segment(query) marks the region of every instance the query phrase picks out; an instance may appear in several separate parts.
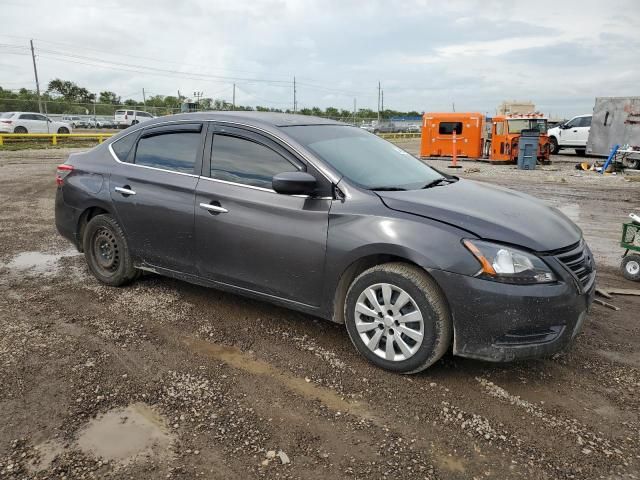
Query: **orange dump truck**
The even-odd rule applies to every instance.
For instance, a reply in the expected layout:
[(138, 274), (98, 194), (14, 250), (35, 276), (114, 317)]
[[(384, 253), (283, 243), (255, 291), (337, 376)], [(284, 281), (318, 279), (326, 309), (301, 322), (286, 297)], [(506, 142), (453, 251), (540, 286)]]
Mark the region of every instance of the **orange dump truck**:
[(517, 161), (518, 157), (518, 146), (520, 137), (523, 130), (537, 130), (539, 133), (537, 159), (541, 163), (548, 163), (551, 150), (549, 140), (547, 134), (547, 119), (541, 114), (521, 114), (523, 115), (497, 116), (492, 118), (491, 132), (490, 139), (487, 143), (487, 147), (489, 160), (493, 163), (513, 163)]
[(423, 117), (420, 154), (421, 157), (453, 156), (453, 137), (455, 132), (456, 153), (458, 157), (480, 158), (483, 152), (485, 133), (485, 116), (481, 113), (463, 113), (454, 112), (450, 113), (425, 113)]

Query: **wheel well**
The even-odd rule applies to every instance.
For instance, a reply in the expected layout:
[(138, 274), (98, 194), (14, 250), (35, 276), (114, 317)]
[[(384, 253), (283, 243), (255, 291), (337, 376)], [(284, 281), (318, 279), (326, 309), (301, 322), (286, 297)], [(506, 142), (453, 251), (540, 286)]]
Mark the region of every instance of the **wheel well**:
[(398, 256), (386, 254), (377, 254), (361, 258), (357, 260), (347, 267), (340, 277), (334, 296), (332, 320), (337, 323), (345, 323), (344, 314), (344, 303), (348, 289), (354, 279), (366, 270), (377, 265), (393, 262), (400, 262), (420, 267), (413, 262), (404, 258)]
[(108, 211), (100, 207), (90, 207), (83, 211), (79, 218), (78, 227), (78, 249), (81, 253), (83, 250), (83, 245), (84, 231), (89, 221), (93, 218), (98, 215), (105, 214), (109, 214)]

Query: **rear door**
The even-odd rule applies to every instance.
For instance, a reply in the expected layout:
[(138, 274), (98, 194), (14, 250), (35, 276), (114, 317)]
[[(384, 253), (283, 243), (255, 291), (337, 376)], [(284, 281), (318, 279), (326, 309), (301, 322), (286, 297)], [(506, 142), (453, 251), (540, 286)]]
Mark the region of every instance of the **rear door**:
[(110, 176), (110, 193), (120, 222), (126, 233), (133, 256), (140, 263), (186, 273), (195, 273), (193, 250), (194, 191), (200, 174), (205, 133), (202, 122), (180, 123), (151, 127), (124, 137), (109, 147), (120, 163)]
[[(197, 186), (195, 217), (196, 255), (200, 275), (209, 279), (269, 295), (315, 306), (319, 304), (324, 267), (331, 185), (316, 171), (294, 155), (272, 138), (249, 130), (219, 126), (214, 128), (207, 141), (203, 177)], [(314, 175), (320, 183), (318, 195), (311, 198), (278, 194), (272, 189), (271, 180), (274, 174), (305, 169)]]

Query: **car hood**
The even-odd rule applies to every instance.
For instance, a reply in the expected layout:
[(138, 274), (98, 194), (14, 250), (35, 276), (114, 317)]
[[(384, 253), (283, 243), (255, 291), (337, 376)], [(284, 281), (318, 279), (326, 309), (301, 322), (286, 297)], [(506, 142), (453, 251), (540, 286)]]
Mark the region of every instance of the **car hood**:
[(539, 252), (554, 250), (574, 244), (580, 240), (582, 232), (571, 220), (558, 210), (547, 205), (534, 197), (504, 188), (468, 180), (460, 180), (454, 183), (421, 190), (376, 192), (387, 207), (394, 210), (417, 215), (450, 224), (470, 232), (481, 238), (489, 240), (517, 245)]

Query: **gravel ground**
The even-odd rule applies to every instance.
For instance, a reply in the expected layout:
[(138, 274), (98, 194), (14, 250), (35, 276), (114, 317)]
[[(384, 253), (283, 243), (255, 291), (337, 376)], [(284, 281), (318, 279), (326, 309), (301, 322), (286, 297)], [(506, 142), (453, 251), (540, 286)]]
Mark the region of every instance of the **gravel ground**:
[[(256, 301), (151, 275), (122, 290), (102, 286), (89, 275), (83, 259), (56, 232), (53, 224), (54, 170), (69, 150), (0, 152), (0, 387), (0, 478), (197, 478), (220, 479), (273, 478), (418, 478), (423, 479), (538, 478), (631, 479), (640, 477), (640, 328), (640, 297), (614, 297), (619, 312), (595, 305), (573, 349), (548, 359), (497, 365), (447, 356), (419, 376), (399, 376), (376, 369), (356, 354), (341, 326)], [(618, 274), (620, 224), (629, 211), (640, 211), (640, 184), (632, 176), (602, 177), (573, 169), (576, 157), (562, 156), (551, 166), (532, 172), (519, 172), (511, 167), (464, 161), (460, 175), (529, 192), (566, 211), (583, 229), (599, 264), (599, 284), (604, 287), (639, 288)], [(415, 152), (416, 141), (401, 144)], [(446, 162), (438, 160), (431, 163), (445, 169)]]

